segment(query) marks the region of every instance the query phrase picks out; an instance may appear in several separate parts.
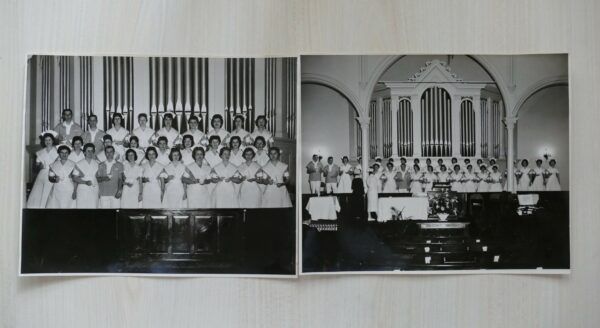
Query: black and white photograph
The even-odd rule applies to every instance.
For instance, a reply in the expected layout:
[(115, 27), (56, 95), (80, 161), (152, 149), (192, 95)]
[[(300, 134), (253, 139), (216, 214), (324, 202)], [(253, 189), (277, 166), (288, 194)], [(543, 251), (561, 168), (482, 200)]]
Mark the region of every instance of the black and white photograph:
[(171, 274), (296, 275), (296, 130), (297, 58), (219, 58), (33, 55), (28, 57), (23, 134), (23, 205), (21, 229), (21, 274)]
[(474, 273), (495, 272), (570, 273), (569, 235), (569, 97), (568, 56), (564, 54), (520, 55), (313, 55), (301, 56), (301, 183), (301, 274), (331, 273), (444, 272)]

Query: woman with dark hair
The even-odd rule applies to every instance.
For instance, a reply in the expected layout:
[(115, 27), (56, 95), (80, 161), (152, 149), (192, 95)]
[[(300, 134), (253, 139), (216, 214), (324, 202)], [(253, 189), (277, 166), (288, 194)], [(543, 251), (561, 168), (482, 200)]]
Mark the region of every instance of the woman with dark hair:
[(82, 149), (83, 145), (83, 138), (80, 136), (74, 136), (70, 144), (72, 145), (72, 149), (68, 159), (76, 163), (80, 161), (85, 157)]
[(164, 182), (165, 184), (162, 205), (163, 208), (177, 209), (184, 208), (187, 203), (185, 191), (182, 180), (182, 177), (186, 170), (186, 168), (182, 161), (180, 149), (176, 148), (172, 148), (169, 155), (170, 162), (163, 170)]
[(84, 159), (76, 163), (73, 173), (73, 179), (76, 183), (76, 208), (98, 208), (99, 190), (99, 185), (96, 176), (98, 169), (98, 163), (95, 159), (95, 145), (92, 143), (88, 143), (83, 146)]
[[(136, 158), (136, 164), (140, 165), (145, 159), (145, 154), (144, 150), (139, 147), (139, 138), (135, 135), (130, 137), (129, 144), (129, 149), (125, 150), (127, 151), (132, 150), (136, 153), (137, 160)], [(124, 159), (124, 163), (126, 163), (128, 159), (127, 158), (126, 154), (125, 153)]]
[(194, 162), (193, 154), (194, 138), (192, 135), (186, 134), (182, 136), (182, 142), (183, 148), (181, 151), (182, 161), (186, 166)]
[(142, 165), (142, 181), (143, 185), (142, 200), (142, 208), (159, 208), (162, 201), (162, 196), (163, 182), (160, 176), (165, 166), (156, 161), (158, 154), (156, 148), (150, 145), (146, 150), (146, 158), (147, 162)]
[(338, 193), (352, 193), (352, 179), (351, 175), (353, 170), (352, 166), (349, 163), (349, 158), (346, 156), (342, 156), (342, 164), (340, 167), (340, 179), (338, 183), (337, 189)]
[(120, 208), (137, 208), (141, 207), (142, 195), (142, 179), (143, 171), (142, 167), (138, 165), (138, 153), (133, 149), (128, 149), (125, 154), (125, 160), (123, 164), (124, 168), (122, 180), (123, 180), (123, 190), (120, 201), (121, 201)]
[(210, 136), (208, 150), (206, 151), (205, 158), (206, 160), (212, 168), (216, 167), (221, 161), (220, 153), (221, 145), (220, 147), (221, 141), (220, 136), (214, 135)]
[(164, 137), (166, 140), (168, 149), (173, 147), (181, 142), (181, 137), (179, 133), (176, 129), (172, 127), (174, 116), (170, 113), (166, 113), (163, 117), (163, 127), (156, 133), (159, 137), (158, 140), (160, 140), (160, 137)]
[(239, 208), (239, 203), (238, 194), (235, 193), (234, 183), (240, 183), (242, 180), (235, 176), (238, 171), (236, 166), (230, 163), (230, 149), (224, 146), (220, 151), (221, 162), (213, 168), (211, 174), (212, 182), (216, 184), (212, 193), (213, 195), (213, 207), (218, 208)]
[(254, 147), (256, 148), (255, 153), (256, 151), (256, 156), (254, 157), (254, 161), (256, 161), (261, 167), (265, 165), (269, 160), (269, 156), (268, 152), (265, 148), (266, 144), (264, 137), (260, 136), (258, 136), (254, 141)]
[[(438, 178), (436, 174), (432, 165), (428, 165), (427, 168), (427, 173), (426, 171), (423, 175), (424, 181), (423, 188), (424, 186), (424, 192), (426, 192), (431, 191), (434, 183), (438, 181)], [(429, 162), (432, 162), (429, 160), (428, 158)]]
[(186, 166), (186, 170), (182, 177), (182, 181), (187, 185), (187, 208), (208, 208), (212, 207), (211, 189), (209, 187), (211, 183), (211, 179), (210, 175), (212, 168), (205, 162), (205, 150), (201, 147), (194, 147), (193, 154), (194, 162)]
[(541, 159), (537, 159), (536, 162), (536, 167), (531, 170), (531, 177), (532, 177), (530, 185), (530, 190), (533, 191), (545, 191), (544, 180), (544, 179), (543, 175), (545, 170), (542, 166), (543, 162)]
[(561, 191), (561, 188), (559, 176), (559, 171), (556, 167), (556, 160), (552, 158), (549, 162), (549, 166), (550, 166), (546, 171), (546, 191)]
[(52, 189), (53, 184), (49, 181), (48, 177), (50, 165), (58, 158), (58, 153), (56, 147), (57, 141), (54, 134), (47, 131), (40, 136), (41, 143), (43, 148), (36, 152), (36, 156), (35, 167), (38, 171), (34, 184), (27, 201), (27, 208), (45, 208), (48, 200), (49, 195)]
[(530, 180), (529, 174), (530, 172), (530, 168), (528, 167), (529, 163), (527, 159), (523, 159), (521, 162), (521, 167), (520, 167), (516, 170), (515, 171), (515, 175), (517, 182), (517, 191), (527, 191), (529, 190)]
[(157, 145), (158, 145), (157, 156), (156, 161), (160, 163), (161, 165), (165, 166), (169, 164), (170, 162), (170, 151), (168, 147), (168, 140), (166, 136), (161, 136), (158, 138)]
[(420, 166), (418, 160), (419, 159), (415, 159), (411, 176), (410, 192), (413, 194), (419, 194), (423, 192), (423, 186), (422, 182), (423, 178), (423, 174), (420, 170)]
[(256, 176), (261, 167), (253, 160), (255, 153), (251, 147), (244, 149), (243, 154), (245, 161), (238, 167), (238, 171), (241, 175), (242, 182), (240, 188), (239, 198), (240, 208), (259, 208), (261, 205), (263, 192), (259, 187)]
[(464, 174), (465, 173), (461, 172), (461, 168), (459, 164), (454, 164), (453, 169), (454, 170), (450, 173), (448, 181), (451, 183), (451, 190), (457, 192), (461, 193), (464, 192), (463, 184), (464, 182)]
[(501, 172), (499, 172), (498, 166), (494, 164), (492, 167), (492, 172), (489, 173), (489, 181), (490, 179), (489, 188), (489, 192), (502, 192), (503, 187), (502, 186), (503, 177)]
[(292, 205), (290, 197), (287, 188), (289, 177), (288, 165), (280, 161), (280, 149), (276, 147), (271, 147), (269, 150), (269, 161), (266, 165), (262, 167), (262, 171), (267, 175), (266, 182), (265, 180), (266, 186), (262, 199), (262, 207), (270, 208), (275, 207), (291, 207)]
[(226, 139), (229, 137), (229, 133), (221, 127), (223, 127), (223, 118), (220, 114), (216, 114), (212, 116), (211, 121), (211, 126), (213, 129), (209, 131), (208, 135), (209, 141), (212, 136), (219, 136), (221, 142), (224, 144)]
[(184, 138), (187, 134), (188, 135), (192, 137), (193, 144), (198, 145), (199, 145), (202, 139), (204, 138), (205, 134), (198, 128), (200, 124), (200, 121), (198, 117), (194, 115), (193, 115), (188, 118), (188, 125), (189, 129), (184, 133), (182, 135)]
[(478, 181), (477, 192), (489, 192), (490, 190), (490, 174), (486, 166), (481, 164), (480, 168), (480, 172), (476, 173), (477, 179)]
[(251, 139), (254, 143), (258, 137), (262, 137), (264, 139), (266, 147), (270, 147), (274, 144), (274, 140), (271, 132), (267, 128), (267, 120), (265, 115), (259, 115), (255, 120), (256, 127), (251, 135)]
[(238, 136), (232, 136), (230, 139), (229, 144), (231, 151), (230, 162), (235, 165), (237, 166), (241, 165), (244, 161), (243, 152), (244, 151), (240, 148), (242, 143), (240, 137)]
[(473, 169), (473, 165), (467, 163), (466, 170), (463, 175), (463, 180), (464, 182), (463, 187), (463, 191), (466, 193), (473, 193), (477, 191), (478, 180), (477, 175), (474, 171)]
[(244, 147), (252, 144), (252, 140), (248, 131), (243, 128), (244, 124), (244, 117), (241, 115), (236, 115), (234, 119), (234, 129), (231, 131), (230, 136), (232, 137), (236, 136), (240, 138), (241, 143)]
[(72, 179), (72, 175), (76, 164), (69, 160), (70, 148), (65, 145), (58, 146), (59, 159), (54, 162), (50, 165), (48, 176), (50, 181), (53, 185), (52, 190), (49, 196), (48, 201), (47, 208), (60, 208), (62, 209), (71, 208), (75, 205), (73, 201), (76, 197), (75, 191), (75, 183)]
[(113, 142), (113, 148), (114, 146), (117, 153), (124, 153), (124, 146), (126, 139), (129, 135), (129, 131), (123, 127), (124, 124), (122, 115), (119, 113), (113, 113), (112, 119), (113, 127), (106, 131), (107, 134), (111, 135)]

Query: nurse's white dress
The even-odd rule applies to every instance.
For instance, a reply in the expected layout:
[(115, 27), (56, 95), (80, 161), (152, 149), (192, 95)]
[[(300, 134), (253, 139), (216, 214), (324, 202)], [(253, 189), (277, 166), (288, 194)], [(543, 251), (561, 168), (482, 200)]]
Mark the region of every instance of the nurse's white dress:
[(436, 180), (437, 182), (437, 175), (434, 173), (426, 172), (424, 175), (425, 180), (426, 178), (426, 182), (424, 185), (424, 191), (427, 192), (432, 190), (433, 184)]
[(467, 169), (464, 174), (464, 179), (466, 180), (463, 185), (463, 191), (467, 193), (473, 193), (477, 191), (477, 188), (478, 184), (473, 180), (477, 179), (477, 178), (476, 174), (472, 171), (473, 172), (469, 172)]
[(248, 179), (255, 179), (257, 171), (261, 169), (259, 165), (255, 162), (251, 162), (251, 164), (243, 163), (238, 167), (238, 172), (246, 179), (240, 184), (239, 197), (239, 206), (242, 208), (258, 208), (261, 206), (263, 193), (259, 187), (258, 183), (255, 181), (249, 182)]
[(423, 175), (420, 171), (415, 173), (413, 168), (413, 172), (411, 176), (411, 179), (413, 179), (410, 184), (410, 192), (413, 194), (423, 193), (423, 186), (420, 180), (420, 178), (421, 180)]
[(89, 186), (85, 184), (77, 184), (77, 191), (76, 208), (97, 208), (99, 196), (99, 188), (96, 176), (98, 169), (98, 163), (94, 158), (89, 162), (85, 159), (76, 163), (76, 168), (73, 173), (73, 175), (77, 175), (82, 181), (89, 181), (93, 184)]
[(191, 149), (182, 149), (181, 152), (182, 160), (183, 164), (187, 166), (188, 165), (194, 163), (194, 160), (192, 156), (193, 150)]
[(125, 183), (130, 183), (133, 185), (131, 186), (124, 184), (121, 199), (121, 208), (141, 208), (141, 203), (138, 199), (140, 185), (139, 182), (143, 174), (143, 169), (140, 165), (134, 164), (133, 166), (128, 162), (123, 163), (124, 171)]
[(204, 136), (204, 133), (201, 131), (197, 129), (194, 131), (189, 130), (182, 134), (182, 137), (186, 135), (188, 135), (192, 136), (194, 144), (194, 147), (199, 146), (201, 146), (200, 142)]
[(269, 162), (261, 168), (262, 170), (272, 178), (273, 183), (266, 186), (262, 199), (262, 207), (272, 208), (287, 207), (291, 207), (292, 205), (286, 184), (279, 187), (278, 188), (277, 183), (284, 183), (284, 177), (287, 178), (289, 174), (288, 171), (288, 165), (280, 161), (275, 165), (271, 162)]
[[(211, 188), (208, 187), (212, 184), (210, 182), (207, 184), (196, 183), (187, 185), (187, 208), (212, 208), (212, 203)], [(207, 163), (203, 163), (201, 167), (194, 162), (186, 166), (187, 169), (183, 176), (187, 178), (198, 179), (203, 182), (207, 179), (210, 179), (211, 168)]]
[(477, 192), (488, 192), (490, 191), (490, 187), (488, 182), (485, 180), (489, 178), (489, 174), (486, 170), (486, 173), (484, 173), (480, 171), (477, 175), (478, 179), (480, 179), (477, 186)]
[(144, 149), (151, 145), (152, 140), (151, 140), (155, 133), (155, 130), (151, 128), (147, 127), (144, 129), (140, 128), (142, 127), (137, 127), (139, 128), (134, 129), (132, 134), (138, 138), (139, 142), (139, 147), (140, 147)]
[(169, 158), (170, 151), (167, 148), (164, 152), (159, 149), (157, 149), (157, 155), (156, 162), (160, 163), (161, 165), (166, 166), (171, 162)]
[(463, 179), (463, 175), (461, 172), (457, 173), (453, 171), (450, 175), (450, 179), (452, 180), (451, 185), (451, 190), (460, 193), (464, 192), (463, 187), (463, 182), (460, 181)]
[(491, 172), (490, 174), (489, 172), (489, 176), (492, 181), (489, 185), (489, 192), (502, 192), (503, 190), (502, 184), (501, 181), (502, 177), (502, 173), (500, 172)]
[(353, 169), (351, 165), (350, 164), (340, 165), (340, 179), (338, 183), (337, 189), (338, 193), (352, 193), (352, 176), (351, 176)]
[[(217, 183), (212, 192), (213, 196), (213, 207), (218, 208), (238, 208), (239, 197), (235, 192), (234, 183), (230, 181), (226, 181), (222, 180)], [(221, 162), (213, 168), (213, 172), (220, 178), (228, 179), (232, 177), (235, 173), (237, 171), (237, 167), (231, 163), (225, 164)]]
[(106, 131), (107, 134), (111, 135), (113, 142), (113, 144), (119, 143), (121, 146), (125, 139), (125, 138), (129, 133), (129, 131), (121, 126), (118, 130), (114, 127)]
[(370, 174), (367, 179), (367, 190), (368, 208), (369, 216), (371, 212), (378, 212), (378, 196), (380, 188), (380, 178), (378, 174)]
[(210, 139), (210, 137), (214, 135), (219, 136), (222, 144), (226, 142), (226, 140), (229, 136), (229, 133), (225, 130), (222, 128), (221, 127), (218, 131), (214, 129), (210, 130), (208, 134), (207, 133), (207, 138)]
[(74, 189), (74, 183), (71, 178), (75, 165), (72, 161), (68, 160), (63, 164), (59, 159), (50, 165), (50, 169), (49, 176), (56, 176), (59, 182), (53, 183), (53, 187), (48, 200), (48, 208), (73, 208), (74, 205), (72, 197)]
[(162, 207), (164, 208), (179, 209), (183, 208), (187, 205), (187, 201), (184, 198), (185, 190), (181, 179), (184, 173), (185, 173), (186, 167), (183, 163), (175, 161), (167, 165), (164, 170), (168, 176), (174, 176), (165, 186), (165, 192), (163, 198)]
[(55, 146), (48, 151), (44, 148), (36, 152), (36, 162), (42, 165), (41, 169), (38, 173), (26, 204), (28, 208), (44, 208), (46, 207), (49, 195), (52, 189), (53, 184), (48, 180), (49, 166), (59, 157)]
[(397, 192), (396, 183), (394, 179), (396, 173), (394, 170), (390, 171), (386, 169), (386, 170), (383, 171), (383, 176), (384, 174), (387, 179), (384, 183), (382, 180), (383, 185), (383, 189), (382, 192), (387, 193), (393, 193)]
[(250, 137), (250, 133), (244, 129), (239, 129), (241, 130), (234, 130), (230, 132), (230, 138), (236, 136), (240, 138), (242, 142), (242, 144), (246, 146), (250, 144), (246, 143), (246, 141), (252, 142), (250, 141), (252, 140), (247, 140), (247, 137)]
[(164, 127), (157, 132), (157, 133), (159, 137), (164, 135), (167, 139), (167, 146), (170, 148), (174, 147), (175, 145), (180, 143), (181, 139), (181, 136), (180, 136), (178, 131), (173, 128), (168, 129), (168, 130)]
[(85, 158), (84, 152), (80, 150), (79, 154), (72, 150), (68, 157), (68, 159), (75, 163), (77, 163)]
[(220, 148), (216, 150), (217, 151), (211, 149), (207, 150), (205, 155), (205, 159), (211, 167), (215, 167), (222, 162), (222, 160), (220, 156), (219, 157)]
[[(529, 191), (530, 188), (529, 183), (530, 179), (528, 174), (530, 170), (528, 167), (524, 168), (522, 167), (516, 170), (515, 171), (515, 180), (517, 184), (517, 191)], [(517, 177), (520, 174), (522, 174), (519, 180)]]
[(146, 178), (150, 181), (143, 183), (142, 202), (142, 208), (160, 208), (160, 204), (162, 203), (161, 196), (161, 188), (160, 181), (158, 178), (161, 173), (162, 173), (164, 166), (156, 161), (152, 166), (147, 162), (142, 165), (142, 177)]
[(269, 161), (268, 151), (263, 148), (262, 150), (256, 150), (255, 148), (256, 155), (253, 160), (258, 163), (261, 167), (265, 166)]
[(251, 135), (252, 141), (253, 142), (254, 142), (258, 136), (262, 136), (265, 140), (266, 144), (265, 147), (271, 146), (271, 145), (274, 141), (272, 135), (272, 133), (266, 129), (260, 131), (257, 127)]
[(559, 174), (559, 170), (554, 167), (550, 167), (546, 170), (550, 173), (550, 175), (547, 180), (546, 185), (546, 190), (549, 191), (561, 191), (561, 187), (558, 178), (557, 174)]
[(535, 176), (531, 185), (530, 188), (531, 191), (544, 191), (545, 187), (543, 183), (543, 178), (544, 168), (536, 166), (533, 170), (535, 174)]

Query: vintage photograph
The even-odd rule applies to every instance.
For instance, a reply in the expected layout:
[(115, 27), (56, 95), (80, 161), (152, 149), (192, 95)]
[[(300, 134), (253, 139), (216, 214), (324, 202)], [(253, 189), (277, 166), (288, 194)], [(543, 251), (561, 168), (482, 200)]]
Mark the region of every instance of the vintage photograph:
[(24, 112), (23, 197), (21, 256), (21, 274), (209, 274), (296, 275), (296, 224), (295, 197), (297, 58), (211, 58), (33, 55), (27, 61), (26, 107)]
[(302, 195), (301, 274), (352, 272), (515, 272), (568, 273), (570, 268), (569, 233), (569, 107), (568, 56), (564, 54), (529, 55), (319, 55), (301, 56), (301, 191)]

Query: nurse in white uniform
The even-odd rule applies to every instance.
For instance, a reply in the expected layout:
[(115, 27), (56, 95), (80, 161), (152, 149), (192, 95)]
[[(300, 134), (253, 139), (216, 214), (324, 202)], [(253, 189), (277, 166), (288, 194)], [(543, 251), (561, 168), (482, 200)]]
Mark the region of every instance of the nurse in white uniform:
[(265, 116), (261, 115), (256, 118), (255, 122), (256, 126), (252, 134), (251, 135), (253, 142), (259, 137), (263, 138), (265, 142), (265, 145), (267, 148), (273, 146), (274, 142), (274, 140), (271, 132), (266, 128), (267, 124), (267, 120)]
[(268, 163), (262, 167), (262, 171), (267, 174), (266, 187), (262, 199), (262, 207), (270, 208), (291, 207), (292, 205), (290, 197), (287, 188), (289, 177), (288, 165), (280, 161), (280, 149), (277, 147), (271, 147), (269, 150), (269, 155), (270, 159)]
[(429, 165), (427, 166), (427, 170), (428, 171), (423, 174), (424, 182), (424, 191), (427, 192), (432, 190), (433, 185), (437, 180), (437, 175), (435, 174), (433, 166)]
[(338, 193), (352, 193), (352, 174), (353, 168), (349, 163), (349, 159), (347, 156), (343, 156), (342, 160), (342, 164), (340, 167), (340, 179), (338, 183), (337, 189)]
[(257, 208), (261, 207), (263, 193), (259, 187), (256, 176), (261, 167), (253, 160), (255, 153), (250, 146), (243, 151), (245, 162), (238, 166), (238, 171), (242, 177), (242, 181), (240, 186), (239, 201), (239, 206), (242, 208)]
[[(112, 137), (112, 145), (115, 149), (115, 154), (124, 154), (124, 150), (126, 139), (129, 135), (129, 131), (123, 127), (123, 119), (121, 113), (114, 113), (112, 119), (113, 127), (105, 132)], [(123, 159), (120, 160), (123, 161)]]
[(550, 159), (549, 166), (551, 166), (547, 169), (546, 190), (547, 191), (560, 191), (561, 189), (558, 169), (556, 167), (556, 160), (552, 159), (551, 161)]
[(123, 189), (120, 201), (121, 201), (120, 208), (137, 208), (141, 207), (142, 195), (142, 184), (143, 168), (138, 164), (138, 153), (132, 149), (128, 149), (125, 154), (126, 161), (123, 164), (124, 169), (123, 176)]
[(181, 135), (183, 136), (187, 136), (186, 135), (192, 136), (194, 145), (200, 145), (202, 139), (204, 138), (205, 134), (201, 131), (198, 129), (200, 122), (197, 116), (193, 115), (189, 117), (188, 122), (189, 129)]
[(489, 192), (490, 190), (490, 184), (491, 180), (490, 178), (490, 174), (485, 165), (481, 165), (480, 168), (480, 172), (476, 173), (476, 174), (478, 181), (477, 192)]
[(36, 166), (39, 170), (35, 180), (34, 184), (27, 201), (27, 208), (45, 208), (53, 185), (49, 180), (48, 175), (50, 166), (58, 157), (58, 153), (55, 146), (57, 143), (55, 136), (55, 132), (51, 132), (43, 133), (41, 137), (43, 148), (36, 152)]
[(242, 164), (245, 160), (243, 156), (243, 151), (240, 147), (242, 143), (241, 138), (238, 136), (232, 136), (229, 141), (229, 146), (231, 150), (230, 161), (230, 162), (236, 166), (238, 166)]
[(76, 163), (82, 160), (85, 156), (82, 149), (83, 145), (83, 138), (80, 136), (74, 136), (71, 142), (72, 148), (70, 155), (69, 153), (69, 158), (72, 162)]
[(164, 168), (164, 172), (167, 176), (163, 178), (165, 183), (163, 200), (162, 205), (163, 208), (178, 209), (184, 208), (187, 204), (186, 194), (182, 180), (182, 178), (186, 170), (186, 167), (181, 160), (181, 151), (177, 148), (172, 148), (169, 155), (170, 163)]
[(241, 115), (236, 115), (234, 119), (234, 128), (230, 133), (230, 137), (232, 137), (236, 136), (240, 138), (242, 144), (242, 148), (253, 144), (249, 132), (243, 128), (244, 124), (244, 117)]
[(165, 113), (163, 117), (163, 126), (157, 133), (158, 137), (165, 137), (167, 140), (167, 148), (171, 148), (181, 143), (181, 137), (179, 133), (176, 129), (172, 127), (173, 119), (173, 114), (169, 113)]
[(226, 141), (229, 136), (228, 132), (222, 128), (223, 126), (223, 118), (220, 114), (216, 114), (212, 116), (211, 121), (211, 126), (213, 129), (209, 131), (208, 136), (210, 142), (210, 136), (219, 136), (222, 145), (226, 145)]
[(158, 137), (154, 129), (147, 127), (148, 117), (146, 113), (142, 113), (138, 115), (138, 119), (139, 127), (133, 130), (132, 135), (138, 137), (138, 146), (145, 150), (148, 146), (152, 145), (154, 139)]
[(76, 164), (69, 160), (68, 159), (70, 151), (69, 147), (65, 145), (58, 146), (59, 159), (50, 165), (49, 178), (53, 185), (53, 187), (48, 200), (48, 208), (59, 208), (64, 209), (69, 208), (73, 208), (74, 203), (73, 202), (76, 196), (74, 192), (75, 183), (72, 179), (72, 174)]
[(222, 160), (220, 154), (221, 145), (221, 141), (220, 137), (215, 135), (216, 136), (211, 136), (209, 140), (209, 147), (207, 151), (206, 152), (205, 158), (209, 165), (213, 168), (217, 166)]
[(254, 159), (261, 167), (265, 165), (269, 160), (269, 156), (268, 152), (265, 148), (266, 143), (264, 138), (262, 136), (258, 136), (254, 141), (254, 144), (256, 155)]
[(182, 142), (183, 148), (181, 151), (182, 161), (186, 166), (194, 162), (193, 153), (194, 139), (192, 135), (183, 135)]
[(168, 141), (167, 137), (163, 136), (159, 136), (157, 143), (158, 145), (157, 156), (156, 161), (160, 163), (161, 165), (165, 166), (169, 164), (170, 162), (169, 156), (170, 152), (170, 150), (168, 147)]
[(229, 161), (230, 155), (230, 148), (224, 147), (220, 149), (221, 162), (214, 167), (213, 168), (211, 174), (212, 180), (216, 185), (213, 190), (213, 207), (218, 208), (235, 208), (239, 207), (239, 199), (238, 194), (235, 193), (234, 183), (238, 183), (242, 180), (240, 180), (234, 176), (238, 168)]
[(532, 179), (530, 185), (530, 191), (544, 191), (545, 189), (544, 183), (544, 179), (543, 175), (545, 170), (542, 166), (543, 161), (541, 159), (537, 159), (539, 160), (536, 160), (536, 166), (533, 170), (529, 171), (533, 173), (531, 175)]
[(464, 180), (464, 175), (459, 164), (455, 164), (453, 167), (454, 171), (450, 174), (449, 181), (450, 183), (451, 181), (451, 190), (457, 192), (461, 193), (464, 192), (463, 186)]
[(529, 174), (530, 172), (530, 168), (528, 167), (529, 163), (528, 160), (524, 159), (521, 162), (521, 167), (515, 171), (515, 175), (517, 182), (517, 191), (527, 191), (531, 188), (529, 188), (530, 182), (530, 178)]
[(415, 159), (412, 172), (410, 178), (411, 176), (410, 192), (413, 194), (419, 194), (423, 192), (423, 183), (422, 185), (423, 177), (423, 173), (421, 173), (420, 168), (418, 161), (418, 159)]
[(212, 208), (212, 196), (209, 187), (211, 180), (210, 174), (212, 169), (204, 159), (205, 157), (205, 150), (201, 147), (194, 147), (193, 154), (194, 162), (186, 166), (186, 171), (181, 179), (187, 186), (187, 208)]
[[(143, 149), (139, 148), (139, 138), (136, 136), (131, 136), (130, 140), (129, 141), (129, 145), (130, 147), (125, 151), (132, 150), (137, 154), (136, 164), (140, 165), (141, 164), (145, 161), (145, 153)], [(124, 163), (127, 161), (126, 157)]]
[(76, 163), (75, 169), (73, 173), (73, 180), (77, 183), (76, 190), (76, 208), (97, 208), (99, 196), (99, 188), (96, 176), (98, 169), (98, 163), (95, 159), (95, 146), (93, 143), (89, 143), (84, 146), (83, 151), (85, 155), (84, 159)]
[(379, 191), (381, 188), (380, 174), (376, 173), (379, 171), (379, 163), (374, 163), (372, 167), (372, 172), (369, 173), (366, 184), (367, 188), (368, 210), (370, 218), (376, 218), (378, 210), (378, 199)]
[(143, 185), (142, 200), (142, 208), (159, 208), (162, 201), (163, 180), (160, 176), (163, 171), (164, 166), (156, 161), (157, 155), (157, 151), (155, 147), (149, 146), (146, 151), (146, 161), (142, 166), (142, 181)]
[(479, 183), (478, 178), (476, 174), (473, 170), (473, 166), (471, 164), (467, 164), (466, 169), (463, 176), (463, 188), (464, 192), (469, 193), (473, 193), (477, 191), (478, 181)]
[(497, 164), (492, 166), (492, 171), (489, 175), (490, 182), (489, 187), (489, 191), (492, 192), (502, 192), (503, 186), (502, 188), (503, 177), (503, 173), (499, 172)]

